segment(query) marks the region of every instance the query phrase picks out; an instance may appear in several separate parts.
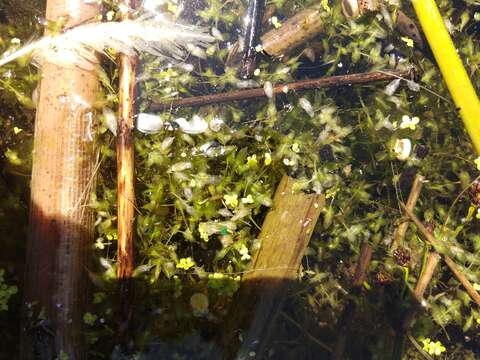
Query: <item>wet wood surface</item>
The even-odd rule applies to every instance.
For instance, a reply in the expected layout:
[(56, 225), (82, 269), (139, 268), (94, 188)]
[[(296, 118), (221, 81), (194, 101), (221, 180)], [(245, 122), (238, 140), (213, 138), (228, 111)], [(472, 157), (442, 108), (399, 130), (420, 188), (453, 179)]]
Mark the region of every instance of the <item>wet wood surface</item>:
[(272, 207), (265, 218), (259, 238), (262, 246), (254, 256), (249, 268), (243, 277), (241, 287), (232, 307), (225, 330), (223, 339), (224, 351), (223, 359), (246, 359), (254, 353), (256, 358), (261, 359), (268, 343), (270, 334), (273, 329), (276, 318), (284, 302), (289, 286), (297, 280), (298, 273), (305, 250), (309, 242), (324, 203), (324, 195), (317, 194), (293, 193), (293, 187), (295, 180), (285, 175), (277, 188)]
[[(27, 253), (27, 264), (25, 290), (25, 305), (22, 328), (21, 359), (51, 359), (50, 354), (59, 355), (61, 351), (71, 359), (84, 359), (82, 326), (83, 306), (86, 296), (86, 249), (93, 241), (93, 214), (88, 206), (89, 196), (94, 182), (93, 171), (95, 160), (93, 134), (95, 113), (94, 106), (99, 88), (97, 74), (76, 68), (64, 68), (48, 63), (41, 66), (42, 79), (39, 85), (39, 100), (36, 117), (31, 188), (30, 230)], [(46, 14), (48, 21), (69, 18), (65, 26), (70, 27), (99, 15), (99, 7), (80, 1), (48, 0)], [(41, 310), (46, 318), (39, 323), (38, 315)], [(77, 6), (74, 13), (71, 5)]]

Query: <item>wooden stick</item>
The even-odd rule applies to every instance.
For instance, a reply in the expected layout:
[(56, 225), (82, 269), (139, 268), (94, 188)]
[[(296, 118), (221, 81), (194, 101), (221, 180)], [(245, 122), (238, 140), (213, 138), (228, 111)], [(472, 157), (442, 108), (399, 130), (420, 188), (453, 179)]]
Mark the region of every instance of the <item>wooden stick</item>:
[[(470, 281), (464, 275), (461, 270), (449, 256), (444, 255), (444, 260), (447, 265), (460, 283), (462, 284), (469, 295), (474, 302), (480, 305), (480, 295), (474, 288)], [(407, 216), (411, 218), (425, 239), (433, 246), (438, 242), (433, 235), (429, 232), (423, 224), (405, 205), (401, 203), (400, 205)]]
[(435, 270), (438, 265), (440, 258), (439, 254), (435, 252), (429, 252), (426, 262), (425, 267), (418, 280), (414, 292), (414, 296), (416, 300), (420, 303), (422, 302), (426, 289), (432, 278)]
[[(368, 84), (374, 82), (392, 80), (398, 78), (407, 78), (411, 76), (413, 72), (411, 68), (407, 70), (390, 70), (334, 76), (315, 79), (304, 80), (291, 83), (277, 85), (273, 87), (273, 95), (284, 93), (287, 88), (290, 91), (301, 91), (325, 88), (333, 87), (346, 86), (358, 84)], [(262, 87), (228, 92), (166, 101), (158, 103), (153, 103), (149, 108), (150, 111), (159, 111), (171, 108), (188, 107), (202, 106), (212, 104), (216, 104), (233, 101), (244, 100), (262, 97), (268, 97)]]
[[(311, 237), (325, 200), (323, 195), (316, 194), (294, 193), (293, 188), (295, 180), (285, 175), (278, 186), (273, 201), (273, 205), (265, 218), (259, 238), (262, 246), (255, 255), (250, 265), (250, 270), (243, 277), (242, 284), (233, 304), (222, 334), (222, 340), (224, 351), (223, 360), (250, 358), (250, 353), (255, 352), (255, 358), (261, 359), (269, 340), (275, 321), (285, 299), (289, 286), (296, 280), (303, 255)], [(238, 331), (242, 331), (243, 343), (239, 342)]]
[[(418, 199), (425, 180), (425, 177), (421, 175), (416, 175), (407, 201), (406, 207), (411, 211), (413, 211)], [(408, 220), (403, 220), (397, 228), (395, 232), (394, 240), (392, 241), (391, 248), (394, 249), (402, 243), (405, 237), (409, 222)]]
[[(356, 305), (354, 301), (348, 301), (338, 321), (338, 332), (339, 334), (336, 340), (332, 354), (332, 360), (340, 360), (344, 358), (343, 356), (345, 349), (350, 329), (354, 321), (356, 310)], [(362, 287), (366, 277), (373, 253), (373, 247), (368, 242), (364, 242), (362, 245), (358, 262), (355, 269), (355, 273), (352, 280), (352, 292), (358, 292)]]
[(352, 286), (355, 288), (360, 288), (363, 286), (371, 260), (373, 253), (373, 249), (371, 245), (366, 240), (362, 245), (361, 250), (360, 257), (356, 267), (355, 273), (352, 282)]
[(314, 37), (320, 33), (324, 27), (324, 22), (322, 16), (324, 11), (316, 7), (312, 7), (301, 11), (297, 14), (283, 23), (280, 28), (271, 30), (262, 36), (261, 39), (263, 49), (269, 56), (281, 57), (287, 54), (296, 48), (305, 44), (306, 41)]
[[(119, 100), (117, 146), (117, 211), (118, 247), (117, 253), (118, 269), (117, 274), (120, 284), (120, 303), (121, 313), (120, 334), (122, 338), (129, 325), (132, 313), (130, 303), (132, 295), (130, 283), (134, 266), (134, 256), (133, 251), (134, 233), (133, 229), (134, 223), (135, 196), (134, 181), (134, 150), (133, 143), (135, 86), (136, 58), (122, 53), (119, 57)], [(125, 0), (124, 3), (129, 10), (135, 8), (135, 0)], [(123, 20), (131, 18), (131, 12), (125, 12)]]

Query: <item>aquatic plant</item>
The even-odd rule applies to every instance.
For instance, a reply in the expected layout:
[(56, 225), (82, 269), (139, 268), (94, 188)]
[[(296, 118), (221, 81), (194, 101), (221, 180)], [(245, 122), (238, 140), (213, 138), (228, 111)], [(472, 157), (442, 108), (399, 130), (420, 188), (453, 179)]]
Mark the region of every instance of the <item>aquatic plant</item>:
[[(413, 290), (430, 246), (421, 240), (413, 226), (408, 229), (404, 243), (412, 265), (397, 262), (389, 248), (393, 232), (403, 215), (398, 201), (405, 201), (415, 174), (421, 173), (427, 178), (414, 213), (430, 225), (441, 246), (434, 249), (455, 259), (471, 282), (480, 283), (480, 267), (475, 255), (479, 248), (476, 189), (471, 186), (478, 175), (476, 156), (434, 63), (425, 54), (418, 51), (395, 30), (391, 22), (401, 9), (414, 19), (413, 11), (406, 2), (386, 2), (381, 12), (346, 21), (337, 2), (325, 2), (324, 31), (281, 62), (260, 54), (252, 81), (239, 78), (234, 49), (246, 3), (207, 0), (194, 18), (197, 25), (211, 30), (216, 39), (204, 52), (193, 48), (183, 63), (170, 63), (144, 54), (139, 81), (139, 108), (149, 114), (150, 103), (253, 86), (263, 87), (305, 78), (417, 66), (417, 79), (397, 79), (390, 84), (319, 90), (298, 94), (291, 92), (244, 103), (235, 102), (192, 109), (182, 108), (158, 112), (161, 132), (135, 134), (138, 210), (136, 226), (138, 260), (135, 272), (141, 300), (135, 310), (143, 325), (136, 341), (138, 350), (146, 352), (157, 339), (191, 334), (192, 330), (204, 331), (223, 318), (243, 272), (247, 270), (248, 258), (258, 250), (257, 236), (280, 175), (287, 173), (297, 178), (297, 191), (323, 192), (328, 200), (306, 253), (298, 287), (285, 306), (289, 316), (280, 318), (280, 327), (287, 329), (297, 323), (306, 333), (315, 333), (317, 323), (323, 324), (317, 340), (329, 343), (337, 334), (336, 322), (347, 301), (352, 298), (359, 308), (350, 336), (366, 341), (349, 343), (350, 354), (363, 350), (375, 358), (385, 358), (390, 328), (398, 323), (397, 315), (408, 305), (408, 290)], [(115, 324), (110, 296), (115, 275), (116, 223), (113, 138), (107, 115), (102, 115), (97, 139), (101, 163), (97, 189), (90, 202), (96, 213), (97, 240), (92, 246), (96, 266), (90, 268), (95, 290), (88, 319), (91, 356), (106, 353)], [(425, 297), (428, 308), (419, 314), (410, 334), (406, 357), (419, 358), (424, 344), (414, 339), (427, 338), (439, 340), (447, 353), (463, 359), (478, 351), (478, 311), (443, 263), (437, 269)], [(474, 84), (480, 84), (477, 7), (474, 3), (442, 0), (437, 3), (450, 24), (453, 37)], [(0, 69), (2, 90), (7, 102), (35, 106), (30, 97), (38, 78), (25, 62), (19, 61)], [(16, 115), (14, 122), (2, 110), (1, 119), (7, 125), (8, 147), (2, 148), (7, 169), (18, 169), (17, 158), (28, 165), (28, 152), (21, 151), (22, 138), (31, 132), (32, 113)], [(374, 247), (373, 262), (360, 295), (350, 292), (350, 274), (364, 241)], [(271, 1), (274, 10), (266, 28), (274, 28), (305, 7), (317, 4), (313, 1), (286, 1)], [(106, 63), (99, 109), (116, 107), (116, 70)], [(1, 52), (15, 47), (16, 37), (23, 43), (30, 35), (12, 26), (3, 26)], [(199, 292), (208, 298), (209, 316), (196, 317), (189, 300)], [(175, 17), (190, 12), (191, 4), (166, 1), (161, 7)], [(194, 134), (184, 131), (194, 118), (206, 125)], [(300, 54), (307, 48), (315, 52), (314, 63)], [(280, 341), (276, 351), (288, 350)], [(105, 12), (119, 10), (114, 5)], [(16, 135), (14, 127), (24, 129)], [(294, 346), (287, 351), (301, 351)]]

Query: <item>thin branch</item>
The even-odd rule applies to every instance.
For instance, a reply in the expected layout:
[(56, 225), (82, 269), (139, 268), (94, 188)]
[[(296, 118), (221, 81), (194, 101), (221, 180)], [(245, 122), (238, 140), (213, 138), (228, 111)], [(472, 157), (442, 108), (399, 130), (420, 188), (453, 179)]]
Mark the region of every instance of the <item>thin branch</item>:
[(439, 262), (440, 258), (439, 254), (435, 252), (429, 252), (426, 262), (425, 267), (418, 280), (414, 291), (414, 295), (416, 299), (420, 304), (424, 296), (426, 289), (432, 278), (435, 270)]
[[(473, 301), (479, 305), (480, 305), (480, 294), (476, 291), (471, 283), (465, 276), (461, 270), (450, 257), (444, 255), (445, 262), (457, 279), (464, 287), (467, 292)], [(407, 216), (411, 218), (425, 239), (433, 246), (438, 242), (433, 235), (429, 232), (423, 224), (405, 205), (401, 203), (400, 205)]]
[[(379, 71), (367, 73), (361, 73), (335, 76), (304, 80), (291, 83), (279, 84), (273, 87), (273, 95), (284, 93), (287, 91), (300, 91), (360, 84), (367, 84), (375, 82), (392, 80), (399, 77), (404, 78), (411, 76), (413, 72), (412, 68), (407, 70), (403, 70)], [(251, 99), (256, 98), (267, 97), (263, 88), (253, 88), (222, 93), (172, 100), (151, 104), (149, 111), (159, 111), (171, 108), (188, 107), (202, 106), (212, 104), (217, 104), (226, 102)]]
[(323, 349), (331, 353), (333, 351), (331, 347), (321, 341), (311, 334), (302, 326), (292, 318), (284, 312), (281, 312), (281, 316), (283, 317), (297, 327), (305, 336), (318, 345)]
[[(419, 197), (422, 188), (425, 181), (425, 177), (421, 175), (417, 175), (414, 180), (407, 202), (406, 207), (411, 211), (413, 211)], [(402, 244), (405, 237), (409, 222), (410, 221), (406, 220), (402, 222), (396, 229), (394, 239), (391, 245), (392, 250), (398, 246), (398, 245)]]

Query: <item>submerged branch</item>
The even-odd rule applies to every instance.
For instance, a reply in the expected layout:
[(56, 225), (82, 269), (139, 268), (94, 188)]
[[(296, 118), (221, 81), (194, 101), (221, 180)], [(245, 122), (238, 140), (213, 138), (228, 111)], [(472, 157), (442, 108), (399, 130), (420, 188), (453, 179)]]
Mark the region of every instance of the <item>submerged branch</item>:
[[(480, 306), (480, 295), (474, 288), (470, 281), (466, 277), (456, 263), (448, 256), (444, 255), (445, 262), (460, 283), (462, 284), (472, 300)], [(437, 241), (433, 235), (429, 232), (423, 224), (404, 204), (400, 204), (403, 210), (407, 216), (411, 218), (425, 239), (433, 246)]]
[[(414, 180), (408, 199), (406, 205), (407, 209), (413, 211), (418, 199), (425, 180), (425, 177), (421, 175), (417, 175)], [(402, 243), (405, 237), (409, 222), (405, 219), (398, 227), (395, 232), (395, 236), (391, 246), (392, 250)]]
[[(413, 74), (413, 69), (403, 70), (379, 71), (367, 73), (361, 73), (335, 76), (304, 80), (291, 83), (280, 84), (273, 87), (273, 95), (284, 93), (291, 91), (301, 91), (326, 88), (332, 87), (347, 86), (359, 84), (366, 84), (381, 81), (387, 81), (399, 78), (408, 78)], [(220, 103), (258, 98), (267, 96), (263, 88), (253, 88), (228, 92), (166, 101), (152, 104), (149, 109), (152, 111), (159, 111), (171, 108), (190, 107), (201, 106)]]

